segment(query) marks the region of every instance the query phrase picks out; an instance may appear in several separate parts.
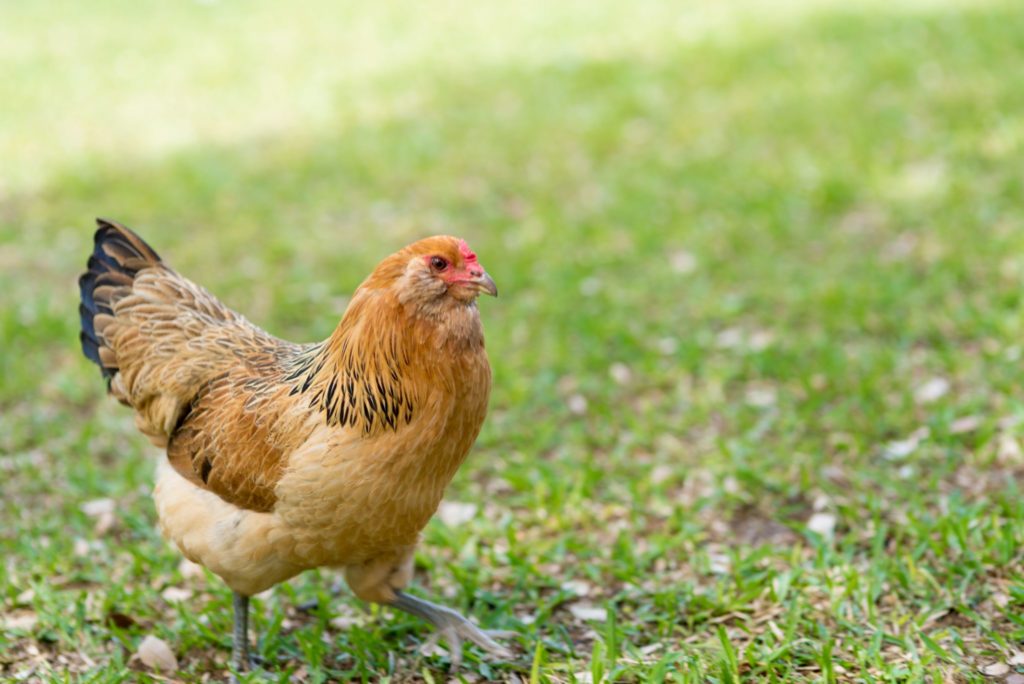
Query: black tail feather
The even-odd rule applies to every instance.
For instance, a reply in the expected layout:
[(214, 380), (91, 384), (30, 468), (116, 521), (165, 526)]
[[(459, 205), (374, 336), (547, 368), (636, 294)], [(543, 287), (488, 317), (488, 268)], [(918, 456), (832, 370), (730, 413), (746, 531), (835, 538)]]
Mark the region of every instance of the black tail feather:
[(95, 329), (95, 318), (97, 314), (113, 315), (110, 287), (104, 290), (104, 295), (97, 299), (96, 288), (105, 285), (128, 287), (141, 269), (161, 263), (160, 257), (145, 241), (126, 227), (115, 222), (98, 218), (94, 250), (87, 263), (87, 270), (79, 279), (81, 302), (79, 308), (81, 327), (80, 338), (83, 354), (100, 367), (104, 379), (109, 383), (119, 369), (115, 366), (104, 364), (100, 352), (101, 347), (105, 346), (102, 337)]

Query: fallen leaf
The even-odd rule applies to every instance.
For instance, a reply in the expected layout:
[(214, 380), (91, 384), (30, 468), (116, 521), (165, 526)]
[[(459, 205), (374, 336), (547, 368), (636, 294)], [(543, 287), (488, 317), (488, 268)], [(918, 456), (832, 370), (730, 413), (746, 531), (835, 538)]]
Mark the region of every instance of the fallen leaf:
[(111, 611), (107, 613), (106, 620), (107, 624), (122, 629), (126, 629), (137, 624), (133, 618), (123, 613), (116, 611)]
[(567, 404), (569, 411), (575, 415), (582, 415), (586, 413), (588, 405), (586, 398), (579, 394), (574, 394), (567, 399)]
[(934, 195), (943, 191), (948, 183), (948, 176), (947, 165), (943, 159), (923, 159), (909, 164), (904, 167), (900, 175), (892, 185), (892, 189), (896, 190), (900, 196), (908, 198), (921, 198)]
[(613, 381), (620, 385), (626, 385), (632, 380), (632, 373), (628, 366), (620, 362), (616, 362), (611, 365), (609, 369), (609, 374)]
[(191, 598), (193, 594), (191, 590), (183, 588), (171, 586), (166, 588), (160, 595), (168, 602), (178, 602), (185, 601)]
[(98, 536), (103, 536), (113, 528), (116, 520), (113, 512), (104, 512), (99, 515), (94, 526), (94, 534)]
[(607, 620), (607, 609), (587, 603), (578, 603), (569, 606), (569, 610), (575, 618), (581, 621), (603, 621)]
[(562, 589), (571, 592), (580, 597), (586, 597), (591, 593), (592, 587), (590, 583), (582, 580), (569, 580), (561, 584)]
[(182, 577), (188, 579), (203, 577), (203, 571), (202, 566), (186, 559), (182, 559), (178, 566), (178, 570)]
[(719, 553), (709, 553), (709, 568), (712, 573), (721, 575), (728, 574), (731, 570), (731, 561), (727, 555)]
[(762, 351), (770, 347), (774, 340), (774, 334), (768, 331), (759, 330), (752, 333), (749, 338), (748, 342), (748, 346), (753, 352)]
[(773, 406), (777, 401), (775, 388), (765, 387), (754, 387), (747, 390), (745, 397), (745, 401), (747, 405), (757, 408), (765, 408)]
[(692, 272), (697, 268), (698, 262), (696, 256), (689, 252), (681, 250), (670, 254), (670, 265), (673, 271), (680, 274), (688, 274)]
[(950, 430), (951, 434), (961, 434), (975, 431), (982, 424), (982, 417), (974, 415), (969, 415), (957, 419), (952, 422), (950, 426)]
[(27, 631), (34, 628), (38, 621), (36, 613), (22, 613), (17, 615), (11, 615), (4, 618), (2, 623), (5, 630), (23, 630)]
[(335, 628), (341, 630), (347, 630), (353, 627), (366, 624), (368, 620), (368, 614), (364, 613), (351, 613), (353, 614), (334, 617), (330, 620), (330, 624)]
[(659, 464), (652, 469), (650, 473), (650, 479), (653, 484), (657, 485), (666, 481), (676, 473), (676, 468), (673, 467), (666, 464)]
[(1002, 676), (1008, 674), (1010, 671), (1010, 667), (1006, 663), (998, 662), (982, 667), (981, 669), (982, 673), (988, 676)]
[(999, 437), (997, 448), (997, 454), (1000, 460), (1005, 463), (1019, 463), (1022, 459), (1023, 452), (1018, 441), (1014, 436), (1008, 434), (1004, 434)]
[(432, 639), (428, 637), (421, 645), (418, 650), (424, 656), (444, 657), (448, 655), (448, 651), (444, 647), (440, 645), (436, 639)]
[(916, 401), (921, 404), (926, 404), (933, 403), (947, 394), (950, 388), (950, 382), (944, 378), (937, 377), (929, 380), (916, 389), (914, 395)]
[(90, 517), (98, 517), (104, 514), (112, 514), (115, 508), (115, 503), (113, 499), (107, 498), (102, 498), (85, 502), (80, 506), (80, 510), (86, 515)]
[(673, 354), (678, 350), (679, 342), (677, 338), (671, 337), (663, 337), (657, 341), (656, 345), (661, 354), (668, 356)]
[(812, 515), (807, 522), (807, 527), (809, 530), (825, 537), (831, 537), (833, 536), (837, 520), (836, 516), (829, 513), (819, 512)]
[(922, 441), (930, 436), (929, 428), (923, 427), (916, 430), (903, 440), (895, 440), (886, 444), (884, 449), (883, 456), (889, 460), (901, 460), (912, 454), (919, 446)]
[(730, 349), (738, 347), (743, 343), (744, 339), (743, 331), (737, 328), (729, 328), (720, 332), (717, 336), (716, 343), (719, 348), (726, 349)]
[(136, 653), (140, 661), (149, 668), (166, 672), (176, 671), (178, 667), (177, 659), (166, 642), (150, 634), (140, 644)]
[(438, 516), (444, 524), (450, 527), (456, 527), (466, 523), (473, 519), (477, 513), (478, 509), (477, 504), (451, 501), (443, 501), (440, 506), (438, 512)]

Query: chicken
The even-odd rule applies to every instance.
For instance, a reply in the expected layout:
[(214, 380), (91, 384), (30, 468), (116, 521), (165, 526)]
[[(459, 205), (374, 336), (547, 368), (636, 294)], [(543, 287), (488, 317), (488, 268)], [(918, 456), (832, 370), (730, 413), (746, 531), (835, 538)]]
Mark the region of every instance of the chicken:
[(485, 416), (492, 378), (476, 301), (479, 294), (497, 295), (496, 285), (465, 242), (445, 235), (420, 240), (384, 259), (355, 292), (343, 318), (326, 342), (301, 345), (274, 338), (167, 265), (147, 243), (123, 225), (99, 219), (94, 251), (80, 280), (81, 343), (85, 356), (99, 366), (110, 395), (133, 409), (138, 429), (167, 454), (158, 467), (154, 496), (161, 531), (191, 560), (219, 575), (234, 592), (233, 664), (238, 671), (248, 667), (248, 598), (309, 568), (339, 567), (356, 597), (414, 614), (432, 623), (450, 644), (453, 668), (460, 662), (462, 638), (505, 658), (509, 651), (457, 612), (406, 593), (419, 534), (438, 507), (445, 489), (473, 445)]

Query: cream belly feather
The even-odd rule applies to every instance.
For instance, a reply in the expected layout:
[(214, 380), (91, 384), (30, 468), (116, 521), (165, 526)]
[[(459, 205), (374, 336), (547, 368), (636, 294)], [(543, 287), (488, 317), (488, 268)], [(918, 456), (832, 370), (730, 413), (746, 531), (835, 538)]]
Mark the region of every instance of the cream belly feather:
[[(183, 477), (165, 458), (159, 460), (154, 498), (163, 536), (174, 542), (186, 557), (209, 568), (235, 590), (251, 596), (312, 567), (354, 567), (376, 559), (403, 558), (418, 541), (420, 531), (437, 509), (451, 475), (461, 462), (462, 450), (457, 441), (448, 449), (434, 447), (440, 457), (427, 469), (408, 456), (418, 451), (408, 438), (381, 436), (375, 442), (376, 459), (366, 459), (365, 445), (354, 432), (318, 427), (304, 445), (294, 452), (278, 486), (279, 498), (273, 511), (261, 512), (240, 508)], [(408, 481), (408, 470), (431, 470), (429, 475), (418, 471), (419, 488), (405, 489), (387, 484)]]
[(281, 539), (288, 534), (275, 514), (245, 510), (226, 502), (215, 494), (197, 487), (179, 474), (165, 458), (160, 460), (157, 470), (157, 479), (153, 494), (162, 534), (176, 545), (187, 558), (206, 567), (219, 576), (234, 590), (246, 595), (258, 593), (294, 576), (307, 568), (290, 562), (278, 553)]

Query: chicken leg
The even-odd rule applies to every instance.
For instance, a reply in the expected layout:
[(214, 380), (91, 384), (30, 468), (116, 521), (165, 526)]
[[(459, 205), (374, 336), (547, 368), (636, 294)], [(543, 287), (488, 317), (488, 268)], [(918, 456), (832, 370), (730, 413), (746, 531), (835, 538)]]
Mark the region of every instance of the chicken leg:
[(390, 606), (426, 620), (434, 625), (438, 631), (437, 636), (445, 639), (449, 647), (452, 671), (458, 669), (462, 656), (462, 640), (467, 639), (486, 651), (501, 658), (509, 658), (513, 655), (508, 649), (495, 641), (493, 637), (504, 638), (514, 636), (515, 632), (507, 630), (482, 630), (474, 625), (465, 617), (456, 611), (400, 591), (395, 590), (395, 597)]
[(456, 670), (461, 663), (463, 639), (467, 639), (486, 651), (501, 658), (510, 658), (513, 654), (493, 639), (514, 636), (516, 632), (496, 630), (481, 630), (456, 611), (406, 593), (402, 591), (410, 582), (413, 574), (414, 546), (395, 550), (395, 553), (360, 565), (345, 567), (345, 578), (353, 592), (363, 600), (393, 607), (426, 620), (434, 625), (438, 631), (435, 638), (444, 638), (449, 645), (451, 669)]
[(251, 664), (249, 651), (248, 626), (249, 597), (234, 590), (233, 596), (234, 622), (232, 656), (232, 663), (235, 669), (239, 672), (247, 670)]

